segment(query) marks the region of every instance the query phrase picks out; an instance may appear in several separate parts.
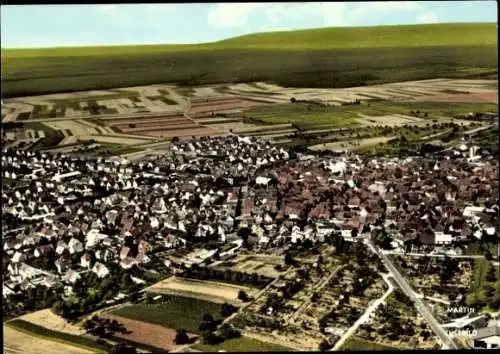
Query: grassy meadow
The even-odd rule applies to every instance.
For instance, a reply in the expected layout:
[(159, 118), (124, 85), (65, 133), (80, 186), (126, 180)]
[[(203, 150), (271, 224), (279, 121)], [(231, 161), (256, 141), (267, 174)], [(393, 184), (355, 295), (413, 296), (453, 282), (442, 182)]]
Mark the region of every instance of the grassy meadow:
[(206, 44), (91, 47), (36, 49), (2, 49), (2, 97), (12, 97), (26, 95), (166, 83), (188, 86), (221, 83), (266, 81), (289, 87), (343, 87), (440, 77), (497, 78), (497, 37), (496, 24), (451, 24), (346, 28), (334, 28), (254, 34)]
[(183, 328), (192, 333), (199, 333), (198, 328), (204, 314), (209, 313), (216, 319), (221, 319), (220, 313), (221, 305), (206, 301), (191, 298), (162, 294), (162, 298), (159, 302), (152, 304), (141, 303), (121, 308), (110, 313), (114, 315), (128, 318), (164, 326), (169, 328), (178, 329)]

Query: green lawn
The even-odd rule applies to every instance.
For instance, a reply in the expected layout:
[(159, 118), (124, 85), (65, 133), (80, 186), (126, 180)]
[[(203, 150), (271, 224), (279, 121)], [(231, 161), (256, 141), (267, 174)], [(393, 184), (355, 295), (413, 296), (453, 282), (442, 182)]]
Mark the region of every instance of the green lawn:
[(197, 344), (191, 347), (194, 349), (204, 352), (216, 352), (222, 350), (229, 352), (280, 352), (295, 351), (295, 350), (275, 344), (259, 341), (258, 340), (246, 337), (241, 337), (233, 339), (227, 340), (220, 344), (212, 346), (213, 345)]
[(393, 347), (385, 346), (359, 338), (354, 336), (348, 339), (341, 348), (341, 350), (350, 351), (360, 350), (361, 351), (368, 350), (366, 351), (387, 350), (399, 350)]
[(263, 33), (238, 37), (214, 43), (189, 45), (163, 45), (61, 48), (38, 49), (2, 49), (2, 93), (4, 98), (31, 94), (170, 83), (190, 86), (197, 85), (239, 82), (267, 81), (290, 87), (344, 87), (441, 77), (481, 78), (492, 77), (497, 73), (497, 32), (495, 23), (473, 24), (445, 24), (429, 25), (332, 28), (284, 32)]
[(209, 313), (215, 318), (221, 318), (220, 313), (221, 305), (206, 301), (190, 298), (178, 296), (162, 294), (163, 298), (158, 303), (152, 304), (146, 304), (144, 303), (132, 305), (110, 312), (115, 315), (157, 324), (170, 328), (178, 329), (183, 328), (190, 332), (199, 333), (198, 327), (204, 314)]

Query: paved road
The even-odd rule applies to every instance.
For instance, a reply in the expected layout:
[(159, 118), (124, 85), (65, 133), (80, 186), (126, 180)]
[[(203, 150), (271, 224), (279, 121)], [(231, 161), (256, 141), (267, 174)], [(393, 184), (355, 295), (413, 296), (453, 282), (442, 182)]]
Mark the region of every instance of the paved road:
[(459, 349), (459, 346), (453, 341), (445, 330), (441, 326), (435, 318), (421, 298), (414, 292), (406, 280), (396, 268), (388, 257), (377, 249), (371, 240), (367, 239), (364, 241), (372, 250), (374, 249), (383, 262), (386, 267), (391, 273), (395, 280), (402, 290), (413, 302), (416, 308), (429, 324), (431, 328), (439, 338), (447, 349)]

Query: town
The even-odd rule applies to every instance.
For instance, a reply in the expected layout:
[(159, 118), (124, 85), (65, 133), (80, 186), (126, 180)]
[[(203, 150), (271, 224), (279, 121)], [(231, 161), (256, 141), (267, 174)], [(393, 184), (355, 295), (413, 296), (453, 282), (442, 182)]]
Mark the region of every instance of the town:
[[(441, 255), (445, 260), (466, 258), (472, 244), (496, 243), (498, 203), (498, 160), (487, 152), (465, 143), (429, 156), (400, 158), (366, 158), (350, 153), (317, 156), (278, 148), (265, 141), (249, 137), (228, 136), (174, 141), (164, 154), (132, 161), (120, 157), (88, 159), (5, 148), (2, 157), (4, 187), (3, 194), (3, 276), (4, 316), (11, 318), (48, 307), (68, 321), (75, 321), (104, 308), (129, 303), (161, 301), (162, 294), (220, 298), (237, 311), (222, 321), (250, 337), (304, 350), (340, 348), (356, 326), (370, 338), (387, 345), (403, 338), (417, 346), (459, 348), (459, 342), (433, 327), (434, 315), (413, 308), (406, 282), (392, 264), (402, 255), (423, 255), (447, 273), (447, 263), (435, 263)], [(375, 312), (381, 300), (394, 292), (399, 295), (393, 300), (410, 308), (408, 320), (422, 324), (422, 330), (396, 334), (372, 327), (386, 321), (384, 313)], [(465, 306), (468, 288), (457, 297), (444, 279), (439, 294), (456, 307)], [(492, 296), (487, 304), (473, 303), (474, 308), (500, 308), (500, 298)], [(459, 311), (441, 311), (449, 321), (464, 315)], [(213, 344), (213, 335), (202, 334), (201, 342)], [(330, 311), (330, 299), (342, 299)], [(221, 287), (210, 296), (210, 286)], [(491, 260), (498, 250), (488, 251)], [(253, 261), (256, 267), (244, 267)], [(405, 273), (406, 265), (397, 267)], [(242, 286), (233, 290), (230, 284)]]

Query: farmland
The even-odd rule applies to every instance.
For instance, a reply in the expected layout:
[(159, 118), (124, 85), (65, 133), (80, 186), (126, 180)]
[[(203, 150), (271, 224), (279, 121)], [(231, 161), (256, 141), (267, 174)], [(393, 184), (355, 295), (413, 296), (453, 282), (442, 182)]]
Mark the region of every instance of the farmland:
[(76, 354), (93, 353), (98, 351), (93, 350), (90, 348), (84, 348), (59, 341), (55, 341), (35, 336), (30, 333), (16, 329), (4, 324), (3, 329), (3, 343), (4, 353), (9, 354), (25, 353), (29, 354), (40, 353), (51, 353), (62, 352), (70, 354)]
[(114, 335), (119, 339), (122, 339), (140, 346), (141, 345), (146, 346), (157, 352), (160, 350), (169, 351), (175, 347), (175, 342), (174, 342), (176, 331), (172, 329), (162, 326), (113, 315), (107, 314), (102, 317), (112, 320), (116, 320), (127, 329), (128, 333), (118, 333)]
[(244, 290), (250, 295), (255, 292), (255, 289), (249, 287), (239, 286), (231, 284), (208, 281), (203, 281), (180, 278), (169, 278), (156, 284), (155, 284), (147, 289), (147, 291), (155, 293), (166, 293), (181, 294), (188, 297), (193, 297), (216, 302), (232, 302), (239, 303), (238, 298), (238, 294), (239, 290)]
[(151, 304), (144, 303), (127, 306), (111, 312), (110, 314), (113, 315), (163, 326), (169, 328), (176, 329), (183, 328), (192, 333), (198, 333), (198, 328), (203, 315), (209, 313), (215, 318), (220, 318), (220, 305), (212, 302), (186, 297), (172, 295), (162, 294), (162, 298), (158, 302)]
[[(497, 78), (497, 33), (495, 23), (472, 24), (449, 24), (352, 28), (330, 28), (249, 35), (213, 43), (190, 45), (165, 45), (36, 49), (2, 49), (2, 91), (4, 98), (9, 97), (47, 93), (105, 89), (167, 83), (191, 86), (211, 84), (263, 81), (274, 82), (281, 86), (298, 87), (344, 87), (436, 78), (436, 72), (442, 77), (469, 78)], [(379, 61), (373, 58), (386, 58)]]

